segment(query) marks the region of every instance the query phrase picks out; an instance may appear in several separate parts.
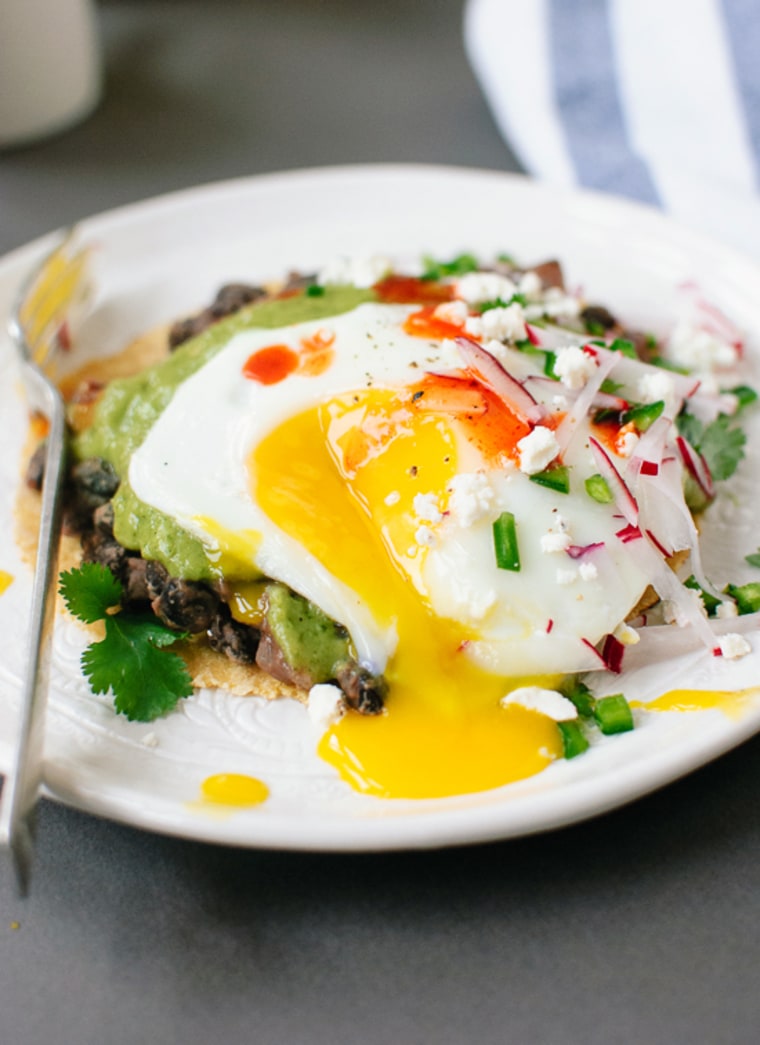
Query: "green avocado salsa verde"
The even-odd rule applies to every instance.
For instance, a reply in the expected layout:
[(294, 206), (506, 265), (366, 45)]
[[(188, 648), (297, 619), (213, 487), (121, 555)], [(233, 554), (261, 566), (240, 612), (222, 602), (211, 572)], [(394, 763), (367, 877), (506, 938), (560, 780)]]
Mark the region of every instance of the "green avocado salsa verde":
[[(257, 302), (216, 323), (180, 347), (168, 358), (132, 377), (113, 381), (107, 387), (97, 405), (93, 424), (73, 439), (72, 450), (75, 458), (101, 457), (112, 465), (122, 480), (113, 501), (115, 538), (126, 548), (141, 551), (143, 557), (161, 562), (173, 576), (191, 580), (213, 580), (215, 572), (204, 545), (168, 516), (139, 500), (132, 490), (128, 480), (129, 461), (182, 382), (194, 374), (221, 350), (235, 334), (247, 329), (273, 329), (345, 313), (365, 302), (376, 300), (375, 292), (348, 286), (329, 286), (318, 296), (303, 294)], [(252, 565), (250, 577), (258, 575)]]

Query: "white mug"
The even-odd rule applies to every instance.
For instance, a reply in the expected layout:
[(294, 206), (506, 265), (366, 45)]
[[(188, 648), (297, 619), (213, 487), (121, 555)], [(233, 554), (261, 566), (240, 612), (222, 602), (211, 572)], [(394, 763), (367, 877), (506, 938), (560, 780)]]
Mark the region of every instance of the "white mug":
[(93, 0), (0, 0), (0, 149), (26, 144), (66, 129), (88, 115), (98, 103), (101, 91), (101, 61), (98, 28)]

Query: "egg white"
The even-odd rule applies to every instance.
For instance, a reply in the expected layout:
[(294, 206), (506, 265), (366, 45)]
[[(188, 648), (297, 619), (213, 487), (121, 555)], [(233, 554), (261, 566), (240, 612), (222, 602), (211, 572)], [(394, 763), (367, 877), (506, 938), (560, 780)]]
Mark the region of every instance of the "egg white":
[[(252, 329), (241, 332), (179, 388), (130, 462), (129, 481), (139, 499), (176, 519), (214, 554), (219, 539), (204, 520), (229, 533), (261, 535), (236, 551), (264, 575), (285, 582), (349, 629), (361, 663), (382, 672), (398, 641), (394, 625), (377, 620), (372, 609), (347, 584), (271, 520), (253, 498), (247, 464), (253, 447), (290, 417), (337, 394), (374, 388), (401, 388), (418, 383), (426, 372), (461, 372), (464, 363), (455, 343), (408, 336), (401, 327), (414, 306), (365, 304), (344, 315), (272, 330)], [(459, 466), (466, 472), (485, 476), (491, 492), (487, 510), (467, 520), (449, 510), (450, 491), (419, 489), (441, 507), (441, 518), (419, 519), (429, 536), (415, 582), (437, 616), (460, 622), (467, 636), (466, 653), (492, 672), (506, 676), (586, 669), (594, 658), (584, 640), (595, 643), (624, 619), (648, 583), (614, 535), (623, 525), (613, 506), (597, 504), (583, 491), (583, 479), (597, 470), (581, 432), (564, 458), (572, 468), (572, 493), (566, 496), (534, 483), (513, 464), (493, 471), (466, 440), (460, 440)], [(333, 363), (316, 377), (294, 373), (276, 384), (264, 385), (244, 377), (241, 369), (254, 351), (276, 343), (297, 349), (302, 340), (326, 329), (335, 335)], [(523, 568), (516, 572), (496, 568), (491, 524), (503, 510), (515, 514)], [(596, 567), (580, 576), (577, 559), (542, 549), (541, 537), (558, 529), (560, 517), (575, 546), (604, 541), (604, 547), (584, 557)], [(514, 352), (522, 374), (533, 365), (529, 358)]]

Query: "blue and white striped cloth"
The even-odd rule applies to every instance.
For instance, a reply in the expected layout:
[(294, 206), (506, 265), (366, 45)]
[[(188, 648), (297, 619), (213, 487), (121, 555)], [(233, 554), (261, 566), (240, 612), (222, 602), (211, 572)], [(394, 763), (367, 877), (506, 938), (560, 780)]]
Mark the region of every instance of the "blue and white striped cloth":
[(657, 205), (679, 220), (760, 258), (760, 0), (468, 0), (465, 12), (465, 44), (472, 64), (501, 132), (526, 170), (542, 180), (563, 186), (582, 186), (628, 196)]

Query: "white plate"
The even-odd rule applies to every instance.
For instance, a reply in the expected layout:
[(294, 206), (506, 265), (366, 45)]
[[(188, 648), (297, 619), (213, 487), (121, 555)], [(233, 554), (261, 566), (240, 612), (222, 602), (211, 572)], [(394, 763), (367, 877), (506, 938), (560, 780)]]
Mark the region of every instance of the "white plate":
[[(512, 175), (445, 168), (374, 166), (295, 172), (212, 185), (117, 210), (81, 223), (83, 238), (97, 243), (97, 296), (82, 333), (86, 349), (109, 353), (143, 330), (201, 306), (223, 281), (275, 277), (291, 268), (312, 269), (340, 254), (449, 255), (468, 248), (487, 256), (506, 250), (527, 263), (559, 256), (570, 279), (629, 320), (662, 329), (672, 314), (675, 288), (686, 279), (696, 279), (748, 334), (750, 352), (758, 352), (760, 269), (732, 252), (677, 226), (650, 209), (597, 195), (561, 192)], [(207, 692), (185, 701), (178, 712), (148, 727), (115, 716), (107, 700), (92, 696), (77, 669), (83, 638), (73, 625), (58, 625), (46, 748), (45, 779), (49, 795), (79, 808), (153, 830), (234, 845), (336, 850), (423, 847), (516, 836), (574, 822), (614, 807), (678, 777), (727, 750), (760, 729), (760, 703), (752, 701), (739, 719), (714, 711), (686, 714), (644, 714), (635, 732), (608, 739), (577, 760), (557, 762), (537, 777), (487, 793), (437, 801), (383, 801), (354, 794), (315, 754), (316, 739), (301, 705), (263, 702)], [(7, 766), (23, 663), (30, 579), (9, 538), (25, 416), (10, 345), (0, 341), (0, 413), (5, 451), (0, 462), (0, 567), (16, 578), (0, 599), (0, 626), (4, 652), (0, 666), (0, 766)], [(705, 539), (708, 567), (716, 581), (751, 579), (742, 557), (760, 543), (754, 524), (760, 505), (745, 461), (723, 499), (709, 513)], [(628, 695), (649, 698), (677, 685), (734, 689), (760, 683), (757, 653), (733, 663), (692, 652), (641, 670), (629, 684)], [(272, 798), (254, 809), (216, 813), (197, 802), (202, 779), (216, 772), (243, 772), (266, 780)], [(0, 261), (0, 313), (6, 316), (20, 279), (51, 242), (45, 238)]]

